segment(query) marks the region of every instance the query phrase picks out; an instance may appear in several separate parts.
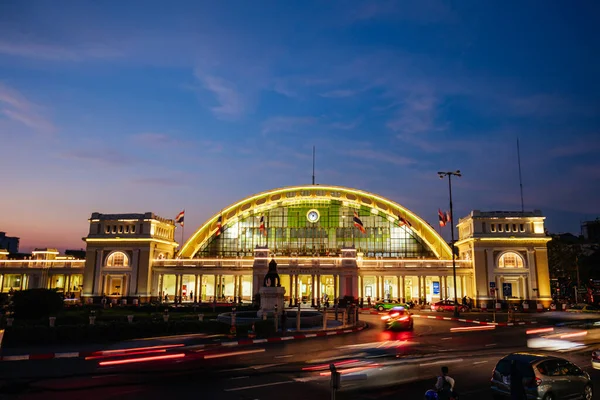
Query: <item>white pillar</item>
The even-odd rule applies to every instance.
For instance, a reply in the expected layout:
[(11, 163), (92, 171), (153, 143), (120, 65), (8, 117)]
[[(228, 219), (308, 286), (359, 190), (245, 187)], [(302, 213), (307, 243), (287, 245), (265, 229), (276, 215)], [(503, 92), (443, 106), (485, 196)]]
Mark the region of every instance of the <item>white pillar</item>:
[(401, 300), (404, 299), (405, 299), (405, 277), (403, 276), (399, 276), (399, 296)]

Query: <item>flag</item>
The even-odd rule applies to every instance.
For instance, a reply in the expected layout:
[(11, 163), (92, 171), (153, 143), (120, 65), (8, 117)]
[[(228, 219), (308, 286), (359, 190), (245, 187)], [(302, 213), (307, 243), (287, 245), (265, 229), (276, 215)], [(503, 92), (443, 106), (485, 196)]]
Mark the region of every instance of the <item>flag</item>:
[(357, 212), (354, 212), (353, 223), (354, 221), (354, 226), (360, 230), (363, 234), (367, 232), (366, 231), (363, 224), (358, 215)]
[(185, 210), (183, 210), (177, 215), (175, 219), (175, 223), (178, 223), (182, 226), (184, 226), (184, 218)]
[(265, 226), (264, 215), (262, 215), (260, 221), (260, 225), (259, 230), (262, 234), (266, 236), (267, 234), (267, 232)]
[(447, 220), (447, 214), (441, 211), (441, 209), (438, 209), (438, 211), (439, 223), (440, 227), (445, 227), (448, 221)]
[(451, 221), (451, 215), (449, 211), (447, 211), (446, 214), (446, 221), (447, 223)]
[(217, 229), (216, 236), (219, 236), (222, 232), (223, 231), (222, 224), (222, 215), (220, 215), (217, 221)]
[(399, 215), (398, 216), (399, 220), (398, 221), (399, 226), (403, 226), (405, 225), (411, 228), (412, 226), (412, 224), (405, 218)]

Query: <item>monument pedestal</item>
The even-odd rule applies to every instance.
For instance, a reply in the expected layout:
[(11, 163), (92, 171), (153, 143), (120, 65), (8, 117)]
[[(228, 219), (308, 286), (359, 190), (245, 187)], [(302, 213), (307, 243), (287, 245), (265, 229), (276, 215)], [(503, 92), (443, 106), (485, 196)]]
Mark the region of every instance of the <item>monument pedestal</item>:
[(260, 319), (266, 313), (267, 317), (273, 315), (275, 311), (275, 305), (278, 313), (281, 313), (284, 308), (284, 303), (285, 287), (266, 287), (262, 287), (259, 289), (260, 299), (260, 308), (257, 315)]

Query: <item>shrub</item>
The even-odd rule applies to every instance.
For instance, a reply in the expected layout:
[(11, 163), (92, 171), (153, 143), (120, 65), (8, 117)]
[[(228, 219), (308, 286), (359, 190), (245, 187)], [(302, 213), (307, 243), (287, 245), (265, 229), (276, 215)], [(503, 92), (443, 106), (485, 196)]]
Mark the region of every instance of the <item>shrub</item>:
[(13, 303), (15, 316), (22, 319), (36, 319), (47, 316), (51, 314), (55, 314), (61, 310), (63, 306), (63, 296), (54, 290), (46, 289), (27, 289), (29, 290), (18, 291), (13, 294)]

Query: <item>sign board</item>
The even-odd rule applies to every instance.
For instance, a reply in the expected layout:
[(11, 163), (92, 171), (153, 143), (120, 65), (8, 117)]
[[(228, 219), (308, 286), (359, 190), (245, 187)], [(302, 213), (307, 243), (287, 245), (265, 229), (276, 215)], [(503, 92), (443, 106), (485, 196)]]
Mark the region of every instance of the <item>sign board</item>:
[(440, 293), (440, 282), (434, 281), (433, 283), (432, 281), (433, 287), (433, 295), (439, 295)]
[(512, 284), (510, 283), (503, 283), (503, 293), (504, 297), (511, 297), (512, 295)]
[(496, 288), (496, 282), (489, 282), (489, 287), (492, 288)]

